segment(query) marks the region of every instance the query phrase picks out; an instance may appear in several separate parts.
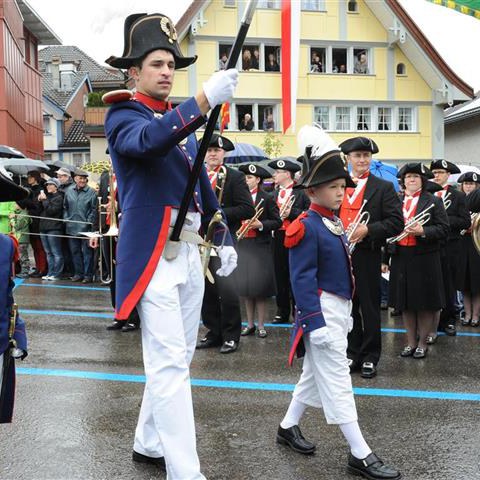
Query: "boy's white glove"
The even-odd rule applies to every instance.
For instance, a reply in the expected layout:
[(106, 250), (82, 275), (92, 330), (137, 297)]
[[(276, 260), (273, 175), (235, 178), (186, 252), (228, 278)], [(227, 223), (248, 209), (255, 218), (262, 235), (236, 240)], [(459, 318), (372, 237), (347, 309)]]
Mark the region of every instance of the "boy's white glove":
[(309, 337), (312, 344), (320, 346), (328, 344), (331, 340), (329, 331), (328, 326), (324, 326), (324, 327), (316, 329), (310, 332)]
[(236, 251), (235, 251), (234, 247), (230, 246), (224, 246), (217, 250), (217, 254), (221, 261), (221, 267), (216, 272), (218, 276), (226, 277), (230, 275), (234, 270), (237, 266), (237, 260), (238, 256)]
[(231, 98), (238, 83), (238, 69), (229, 69), (227, 70), (221, 70), (213, 74), (207, 81), (203, 83), (203, 90), (210, 106), (213, 110), (214, 107), (227, 101)]

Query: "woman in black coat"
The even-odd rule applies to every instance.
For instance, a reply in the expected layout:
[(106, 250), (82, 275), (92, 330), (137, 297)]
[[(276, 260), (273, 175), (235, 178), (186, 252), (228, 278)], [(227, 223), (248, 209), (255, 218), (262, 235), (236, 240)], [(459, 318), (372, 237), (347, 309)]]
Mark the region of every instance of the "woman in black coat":
[[(471, 229), (461, 232), (462, 237), (459, 250), (458, 267), (458, 286), (463, 295), (465, 316), (462, 321), (462, 325), (467, 326), (478, 327), (480, 323), (480, 255), (473, 243), (472, 238)], [(474, 172), (466, 172), (458, 178), (458, 183), (461, 184), (461, 190), (468, 196), (475, 191), (480, 189), (480, 175)]]
[[(406, 237), (393, 243), (390, 239), (391, 264), (389, 300), (391, 306), (402, 312), (403, 321), (407, 332), (407, 344), (401, 353), (401, 357), (425, 358), (427, 351), (427, 337), (431, 332), (438, 313), (445, 305), (445, 298), (442, 277), (440, 254), (440, 241), (448, 235), (449, 227), (448, 220), (442, 200), (426, 191), (427, 179), (433, 177), (428, 169), (421, 163), (410, 163), (403, 166), (399, 173), (404, 190), (403, 209)], [(427, 210), (430, 218), (422, 225), (412, 219)]]
[(238, 268), (237, 273), (239, 294), (245, 303), (247, 315), (248, 325), (241, 330), (241, 336), (253, 335), (257, 329), (254, 322), (255, 311), (257, 313), (258, 327), (258, 335), (261, 339), (267, 336), (264, 324), (266, 317), (266, 304), (267, 298), (276, 295), (275, 279), (273, 261), (271, 253), (272, 231), (278, 229), (282, 224), (278, 207), (272, 195), (264, 191), (261, 186), (262, 180), (271, 176), (267, 170), (260, 166), (253, 164), (246, 164), (238, 169), (246, 174), (246, 181), (251, 193), (253, 201), (257, 211), (263, 208), (263, 212), (247, 227), (249, 220), (244, 221), (240, 230), (244, 229), (246, 233), (240, 234), (241, 238), (238, 243)]
[(47, 256), (48, 269), (48, 273), (41, 278), (44, 280), (58, 280), (63, 270), (64, 262), (62, 247), (62, 237), (58, 236), (64, 234), (63, 223), (61, 220), (63, 217), (63, 199), (64, 195), (58, 189), (60, 185), (59, 180), (52, 178), (45, 183), (47, 193), (42, 192), (37, 198), (41, 204), (42, 208), (40, 216), (45, 218), (40, 219), (39, 228), (42, 244)]

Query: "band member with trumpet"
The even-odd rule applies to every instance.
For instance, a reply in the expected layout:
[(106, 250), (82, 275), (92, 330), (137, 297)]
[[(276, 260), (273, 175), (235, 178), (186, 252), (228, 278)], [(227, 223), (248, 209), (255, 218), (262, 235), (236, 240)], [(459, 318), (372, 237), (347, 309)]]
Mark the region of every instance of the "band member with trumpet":
[[(391, 237), (401, 232), (404, 225), (401, 210), (401, 205), (392, 183), (369, 173), (373, 155), (379, 152), (378, 146), (372, 139), (364, 137), (355, 137), (344, 141), (340, 146), (350, 165), (352, 178), (356, 184), (355, 188), (347, 188), (339, 213), (350, 240), (350, 244), (356, 244), (352, 256), (353, 269), (356, 281), (356, 286), (352, 311), (354, 322), (353, 329), (348, 336), (348, 355), (351, 371), (359, 370), (363, 378), (373, 378), (377, 373), (377, 367), (381, 354), (381, 317), (380, 302), (382, 246), (386, 238)], [(351, 227), (363, 207), (362, 212), (369, 212), (368, 224), (357, 222)]]
[[(458, 275), (459, 283), (458, 288), (463, 293), (464, 307), (464, 316), (461, 323), (465, 326), (479, 327), (480, 323), (480, 253), (474, 243), (475, 236), (472, 233), (472, 228), (480, 215), (479, 213), (471, 212), (471, 226), (467, 229), (460, 231), (461, 236), (458, 259)], [(474, 172), (466, 172), (459, 177), (457, 181), (461, 186), (460, 190), (465, 193), (468, 199), (469, 195), (480, 189), (480, 175)]]
[(281, 227), (282, 223), (277, 205), (272, 194), (265, 192), (262, 187), (263, 179), (268, 178), (272, 175), (263, 167), (251, 163), (240, 166), (239, 170), (244, 173), (255, 207), (256, 214), (250, 219), (242, 221), (242, 227), (237, 231), (238, 251), (238, 266), (237, 273), (239, 294), (245, 303), (248, 325), (242, 329), (241, 336), (253, 335), (257, 329), (254, 322), (256, 312), (258, 322), (258, 338), (264, 338), (268, 335), (265, 327), (267, 298), (276, 295), (276, 290), (273, 263), (273, 258), (271, 254), (272, 242), (272, 232)]
[[(18, 243), (15, 238), (4, 234), (0, 234), (0, 423), (10, 423), (12, 419), (15, 393), (15, 358), (24, 359), (27, 355), (27, 341), (24, 322), (18, 315), (17, 309), (13, 298), (14, 276), (14, 265), (18, 258)], [(0, 171), (0, 202), (22, 201), (28, 197), (30, 192), (11, 181), (4, 171)]]
[(301, 178), (296, 188), (305, 189), (311, 201), (310, 209), (291, 224), (287, 229), (285, 243), (289, 250), (292, 287), (296, 301), (296, 315), (289, 360), (291, 364), (296, 353), (299, 357), (304, 356), (302, 374), (294, 390), (291, 402), (277, 432), (277, 442), (288, 446), (298, 453), (311, 454), (317, 447), (303, 437), (299, 427), (299, 423), (307, 407), (322, 408), (328, 424), (338, 425), (349, 446), (347, 471), (355, 475), (378, 480), (396, 480), (401, 478), (401, 473), (383, 462), (371, 449), (363, 437), (359, 424), (346, 355), (348, 332), (351, 328), (351, 313), (354, 284), (351, 261), (347, 241), (341, 221), (334, 213), (340, 207), (346, 188), (355, 186), (349, 174), (341, 152), (331, 138), (322, 129), (306, 126), (299, 131), (299, 138), (306, 131), (313, 144), (307, 145), (304, 156)]
[[(220, 266), (218, 257), (210, 257), (209, 268), (214, 280), (213, 285), (207, 278), (205, 282), (205, 290), (202, 308), (202, 322), (208, 328), (208, 332), (197, 344), (197, 349), (220, 347), (220, 353), (232, 353), (238, 349), (241, 331), (241, 321), (240, 302), (237, 284), (237, 271), (227, 277), (220, 277), (215, 273)], [(233, 239), (243, 220), (250, 218), (254, 215), (255, 211), (244, 174), (224, 165), (225, 152), (235, 149), (233, 144), (228, 138), (213, 133), (205, 160), (208, 175), (213, 190), (216, 194), (227, 220), (227, 224)]]
[(438, 197), (442, 199), (447, 212), (450, 227), (448, 235), (444, 244), (444, 254), (442, 258), (442, 270), (444, 282), (446, 304), (440, 315), (440, 319), (438, 330), (443, 332), (447, 335), (452, 336), (456, 335), (456, 322), (457, 314), (455, 305), (456, 303), (456, 293), (459, 288), (459, 282), (457, 269), (459, 249), (461, 236), (460, 231), (470, 227), (470, 216), (466, 204), (466, 198), (464, 193), (459, 191), (447, 183), (451, 174), (457, 174), (461, 173), (459, 168), (454, 164), (444, 159), (431, 161), (430, 169), (434, 177), (433, 181), (442, 187), (441, 191), (434, 194)]
[(273, 232), (273, 257), (277, 290), (276, 301), (277, 311), (272, 323), (290, 323), (290, 315), (293, 311), (295, 304), (290, 284), (290, 280), (288, 256), (288, 251), (284, 245), (285, 235), (286, 228), (302, 213), (308, 209), (310, 202), (304, 192), (301, 190), (294, 191), (293, 188), (295, 184), (294, 179), (295, 173), (299, 171), (301, 167), (298, 162), (294, 161), (293, 157), (280, 157), (268, 163), (268, 166), (274, 170), (273, 177), (275, 185), (274, 197), (279, 209), (282, 226)]
[(407, 344), (401, 352), (401, 357), (425, 358), (428, 350), (427, 337), (432, 329), (436, 314), (445, 304), (445, 299), (441, 269), (440, 242), (448, 233), (448, 221), (442, 200), (426, 190), (428, 178), (433, 178), (432, 174), (422, 163), (408, 163), (401, 168), (398, 174), (404, 190), (403, 209), (405, 228), (402, 234), (387, 240), (391, 257), (389, 300), (390, 305), (401, 311), (407, 334)]
[[(175, 69), (187, 67), (196, 61), (196, 57), (184, 57), (177, 42), (177, 34), (172, 20), (163, 14), (134, 14), (127, 17), (124, 27), (125, 46), (122, 57), (110, 57), (106, 62), (114, 67), (128, 70), (128, 74), (135, 84), (135, 93), (123, 91), (106, 94), (104, 101), (112, 104), (106, 116), (105, 127), (110, 155), (116, 176), (122, 216), (117, 247), (116, 319), (125, 320), (136, 306), (140, 316), (146, 384), (134, 441), (133, 460), (166, 467), (167, 479), (205, 480), (197, 456), (189, 367), (194, 351), (199, 326), (204, 280), (198, 246), (202, 239), (197, 233), (202, 222), (205, 229), (218, 208), (218, 203), (209, 183), (205, 168), (201, 172), (178, 242), (174, 244), (169, 240), (187, 184), (198, 146), (194, 131), (206, 122), (205, 115), (212, 108), (230, 99), (237, 83), (238, 73), (234, 68), (214, 73), (204, 84), (198, 93), (172, 110), (168, 100), (174, 81)], [(217, 274), (229, 275), (236, 266), (236, 256), (231, 237), (227, 233), (224, 247), (218, 250), (221, 266)], [(220, 226), (216, 232), (216, 246), (226, 230)]]

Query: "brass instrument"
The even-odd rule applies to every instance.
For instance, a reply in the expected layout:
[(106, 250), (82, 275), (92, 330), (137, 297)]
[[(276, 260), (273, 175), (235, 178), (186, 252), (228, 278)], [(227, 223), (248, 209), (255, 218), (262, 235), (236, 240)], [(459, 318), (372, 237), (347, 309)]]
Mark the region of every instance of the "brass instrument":
[(400, 241), (411, 234), (405, 230), (415, 224), (418, 224), (422, 226), (426, 224), (430, 220), (431, 216), (430, 211), (436, 205), (431, 204), (428, 208), (416, 215), (405, 224), (405, 228), (402, 233), (401, 233), (395, 237), (392, 237), (386, 240), (386, 244), (391, 244)]
[(255, 206), (255, 212), (254, 216), (241, 226), (236, 232), (237, 240), (239, 241), (245, 237), (245, 236), (251, 228), (251, 226), (255, 220), (257, 220), (260, 216), (263, 213), (264, 209), (261, 205), (265, 199), (261, 199), (259, 203)]
[(360, 209), (357, 214), (355, 218), (348, 228), (347, 239), (349, 243), (349, 253), (352, 254), (356, 246), (357, 242), (351, 243), (351, 238), (353, 234), (359, 225), (367, 225), (370, 220), (370, 214), (368, 211), (364, 211), (364, 208), (368, 200), (364, 200)]
[(200, 249), (202, 268), (204, 274), (212, 284), (215, 282), (211, 273), (208, 269), (210, 258), (212, 254), (212, 250), (214, 247), (214, 240), (215, 230), (217, 225), (223, 225), (225, 231), (223, 237), (221, 246), (219, 248), (223, 247), (228, 230), (228, 227), (224, 224), (223, 219), (222, 212), (219, 210), (217, 210), (210, 221), (207, 230), (204, 240), (204, 243), (201, 245)]
[(480, 213), (476, 213), (474, 218), (472, 222), (472, 240), (477, 251), (480, 255)]
[(225, 184), (227, 179), (227, 168), (223, 165), (222, 165), (217, 173), (216, 195), (217, 195), (218, 202), (221, 208), (223, 197)]
[(280, 210), (280, 218), (283, 220), (287, 211), (288, 210), (292, 207), (295, 201), (295, 197), (294, 195), (290, 195), (290, 196), (281, 207)]

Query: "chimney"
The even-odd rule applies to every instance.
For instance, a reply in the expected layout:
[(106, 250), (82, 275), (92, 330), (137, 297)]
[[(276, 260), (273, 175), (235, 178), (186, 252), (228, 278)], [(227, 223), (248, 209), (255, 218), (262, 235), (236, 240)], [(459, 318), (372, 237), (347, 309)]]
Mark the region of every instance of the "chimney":
[(58, 56), (53, 56), (51, 60), (51, 72), (52, 76), (53, 86), (55, 89), (60, 90), (60, 74), (59, 67), (62, 62), (60, 57)]

